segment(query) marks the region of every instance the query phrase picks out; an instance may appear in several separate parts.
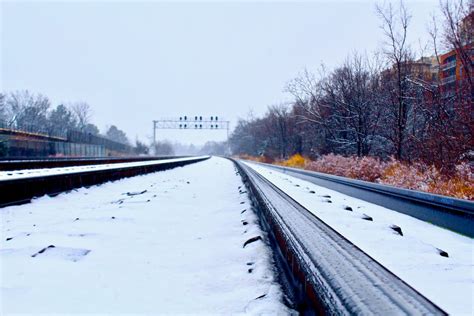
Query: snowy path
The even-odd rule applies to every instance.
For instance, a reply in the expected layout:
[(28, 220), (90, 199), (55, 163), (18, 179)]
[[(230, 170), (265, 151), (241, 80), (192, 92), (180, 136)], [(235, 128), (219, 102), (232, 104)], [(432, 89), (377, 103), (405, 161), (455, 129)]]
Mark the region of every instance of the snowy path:
[[(472, 315), (474, 308), (474, 243), (472, 239), (432, 225), (403, 214), (392, 211), (380, 206), (363, 201), (262, 166), (251, 163), (246, 163), (326, 223), (406, 282), (449, 313), (455, 315)], [(401, 228), (403, 237), (389, 227), (394, 224)], [(448, 252), (449, 258), (440, 255), (438, 248)]]
[(206, 161), (175, 169), (127, 179), (57, 196), (53, 198), (43, 197), (25, 205), (0, 209), (1, 222), (0, 261), (1, 274), (0, 313), (173, 313), (267, 313), (272, 314), (289, 312), (282, 303), (282, 292), (276, 282), (269, 248), (260, 240), (242, 247), (247, 239), (263, 234), (255, 223), (257, 217), (251, 212), (248, 197), (239, 193), (238, 186), (243, 186), (230, 161), (218, 158), (212, 158)]

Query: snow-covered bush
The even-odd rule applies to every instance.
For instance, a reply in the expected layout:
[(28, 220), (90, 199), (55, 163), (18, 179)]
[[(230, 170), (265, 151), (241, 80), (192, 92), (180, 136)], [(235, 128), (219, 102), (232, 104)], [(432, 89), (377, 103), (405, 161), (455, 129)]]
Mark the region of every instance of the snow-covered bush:
[(428, 191), (434, 181), (440, 177), (439, 171), (434, 167), (428, 167), (424, 165), (416, 163), (412, 164), (408, 164), (400, 162), (392, 158), (390, 162), (388, 162), (380, 178), (375, 182), (415, 190)]
[(473, 169), (474, 166), (467, 163), (462, 163), (456, 166), (456, 173), (451, 177), (446, 177), (434, 185), (430, 188), (430, 192), (438, 194), (453, 196), (459, 198), (471, 200), (474, 200), (474, 174)]
[(462, 163), (456, 166), (456, 173), (448, 175), (444, 174), (436, 167), (417, 162), (410, 164), (398, 161), (393, 158), (389, 161), (385, 162), (373, 157), (346, 157), (332, 154), (328, 154), (316, 160), (312, 161), (299, 155), (292, 156), (290, 159), (277, 163), (286, 166), (304, 168), (309, 170), (341, 176), (415, 190), (450, 196), (465, 199), (474, 200), (474, 177), (473, 166), (467, 163)]
[(360, 158), (356, 157), (344, 157), (339, 155), (329, 154), (322, 157), (315, 161), (307, 162), (307, 169), (325, 173), (369, 181), (374, 181), (380, 177), (385, 167), (385, 163), (374, 157), (364, 157)]
[(373, 182), (380, 178), (382, 173), (386, 167), (386, 163), (382, 162), (379, 158), (372, 157), (366, 156), (368, 157), (356, 158), (352, 158), (354, 163), (351, 163), (351, 167), (349, 172), (350, 174), (349, 176), (352, 178)]
[(350, 177), (350, 173), (349, 170), (351, 166), (354, 162), (352, 157), (344, 157), (339, 155), (329, 154), (322, 157), (314, 161), (308, 162), (307, 167), (310, 170), (337, 175), (341, 176)]

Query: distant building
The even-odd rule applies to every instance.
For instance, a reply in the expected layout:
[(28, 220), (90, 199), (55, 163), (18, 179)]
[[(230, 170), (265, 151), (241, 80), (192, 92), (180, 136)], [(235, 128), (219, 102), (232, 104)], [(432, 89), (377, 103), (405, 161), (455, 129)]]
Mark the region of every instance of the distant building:
[(471, 62), (471, 71), (473, 70), (474, 60), (474, 42), (473, 38), (474, 28), (474, 12), (471, 12), (462, 22), (460, 27), (461, 33), (461, 42), (462, 49), (454, 49), (440, 56), (440, 82), (444, 89), (449, 90), (459, 88), (467, 77), (461, 57), (461, 51), (465, 54), (469, 55)]
[(430, 57), (421, 57), (419, 60), (407, 62), (408, 73), (409, 73), (411, 78), (421, 80), (427, 83), (431, 83), (432, 82), (437, 81), (439, 72), (439, 65), (436, 56), (432, 56)]
[[(437, 81), (439, 76), (439, 66), (436, 56), (430, 57), (422, 57), (415, 61), (408, 61), (404, 62), (401, 66), (401, 72), (408, 75), (411, 80), (425, 84), (430, 84)], [(389, 78), (394, 76), (397, 72), (395, 63), (391, 68), (382, 71), (382, 78)]]
[[(455, 50), (453, 50), (440, 56), (440, 81), (441, 85), (447, 88), (454, 88), (460, 85), (461, 82), (467, 78), (466, 73), (464, 70), (464, 67), (459, 56), (459, 53)], [(474, 63), (474, 54), (472, 54), (472, 48), (471, 50), (471, 62)], [(470, 45), (472, 46), (472, 42)]]

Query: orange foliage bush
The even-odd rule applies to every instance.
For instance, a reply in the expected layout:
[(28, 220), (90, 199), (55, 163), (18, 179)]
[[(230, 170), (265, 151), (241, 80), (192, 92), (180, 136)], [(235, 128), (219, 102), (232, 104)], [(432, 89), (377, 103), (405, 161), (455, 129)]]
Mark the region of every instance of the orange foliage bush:
[(457, 165), (455, 174), (449, 176), (441, 174), (438, 169), (433, 166), (428, 166), (417, 163), (411, 165), (405, 164), (392, 160), (389, 164), (382, 176), (377, 182), (389, 185), (443, 195), (450, 196), (463, 199), (474, 200), (474, 174), (472, 168), (468, 163), (464, 163)]
[(279, 165), (290, 167), (300, 168), (304, 168), (306, 165), (306, 158), (305, 158), (299, 154), (295, 154), (288, 159), (284, 161), (278, 162)]
[(315, 161), (312, 161), (307, 164), (307, 168), (314, 171), (357, 179), (374, 182), (380, 177), (385, 167), (385, 163), (381, 162), (378, 158), (370, 157), (356, 158), (358, 157), (344, 157), (339, 155), (329, 154), (322, 157)]
[(393, 159), (387, 162), (381, 161), (380, 159), (372, 157), (345, 157), (337, 155), (329, 154), (312, 161), (299, 155), (294, 155), (289, 159), (278, 164), (286, 166), (302, 168), (314, 171), (384, 184), (409, 189), (423, 191), (431, 193), (450, 196), (463, 199), (474, 200), (474, 176), (473, 167), (467, 163), (463, 163), (457, 166), (455, 174), (449, 175), (444, 175), (435, 167), (420, 163), (407, 164)]
[(384, 184), (415, 190), (426, 191), (439, 176), (438, 170), (434, 167), (427, 167), (417, 163), (409, 165), (392, 159), (386, 166), (380, 178), (377, 182)]

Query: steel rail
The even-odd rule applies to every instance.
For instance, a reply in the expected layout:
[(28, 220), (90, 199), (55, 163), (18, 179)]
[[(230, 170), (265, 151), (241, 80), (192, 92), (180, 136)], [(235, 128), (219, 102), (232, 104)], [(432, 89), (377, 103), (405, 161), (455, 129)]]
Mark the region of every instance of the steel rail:
[(178, 159), (174, 159), (169, 161), (151, 161), (129, 166), (110, 167), (98, 168), (97, 170), (75, 171), (49, 175), (38, 175), (13, 179), (0, 180), (0, 207), (11, 205), (21, 204), (30, 202), (32, 198), (47, 195), (53, 196), (63, 192), (82, 187), (86, 187), (120, 179), (158, 171), (170, 169), (206, 160), (210, 156), (204, 156), (200, 157), (191, 157)]
[(455, 198), (400, 188), (337, 176), (311, 171), (287, 167), (258, 163), (260, 165), (267, 167), (272, 168), (287, 174), (339, 192), (344, 194), (370, 202), (387, 208), (431, 223), (470, 237), (474, 238), (474, 202)]
[(54, 158), (32, 159), (32, 157), (25, 157), (18, 159), (0, 160), (0, 171), (7, 171), (29, 169), (36, 169), (51, 168), (64, 167), (77, 166), (101, 164), (122, 163), (128, 162), (145, 161), (179, 158), (186, 157), (187, 156), (160, 156), (156, 157), (150, 156), (139, 157), (133, 156), (131, 157), (84, 157)]
[(277, 248), (277, 256), (284, 260), (285, 270), (291, 274), (288, 278), (295, 281), (298, 285), (292, 289), (298, 292), (294, 297), (299, 297), (300, 312), (306, 314), (355, 315), (353, 314), (374, 315), (445, 315), (445, 312), (338, 233), (251, 168), (239, 161), (235, 162), (257, 206), (260, 219)]

